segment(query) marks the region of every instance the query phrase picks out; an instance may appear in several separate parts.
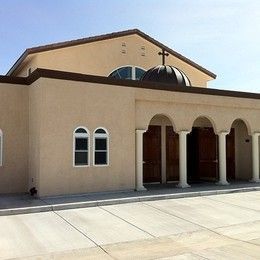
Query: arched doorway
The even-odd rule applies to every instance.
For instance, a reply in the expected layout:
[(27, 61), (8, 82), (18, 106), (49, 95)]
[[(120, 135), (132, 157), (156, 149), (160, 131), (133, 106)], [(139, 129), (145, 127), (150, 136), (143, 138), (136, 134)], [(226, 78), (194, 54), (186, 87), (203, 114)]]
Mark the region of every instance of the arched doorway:
[[(248, 180), (252, 178), (252, 141), (251, 137), (248, 132), (248, 128), (245, 122), (241, 119), (237, 119), (233, 121), (229, 135), (227, 135), (227, 178), (229, 181), (236, 180)], [(234, 159), (230, 160), (230, 158), (231, 157)], [(230, 139), (232, 140), (230, 143)]]
[(172, 124), (171, 120), (167, 116), (163, 115), (155, 115), (151, 120), (148, 129), (144, 134), (143, 139), (143, 183), (157, 183), (178, 182), (179, 178), (179, 151), (178, 142), (179, 138), (177, 133), (175, 133)]
[(218, 150), (217, 137), (214, 131), (213, 125), (207, 117), (203, 117), (199, 117), (194, 121), (191, 133), (187, 137), (187, 172), (188, 182), (194, 183), (199, 182), (216, 182), (218, 179)]

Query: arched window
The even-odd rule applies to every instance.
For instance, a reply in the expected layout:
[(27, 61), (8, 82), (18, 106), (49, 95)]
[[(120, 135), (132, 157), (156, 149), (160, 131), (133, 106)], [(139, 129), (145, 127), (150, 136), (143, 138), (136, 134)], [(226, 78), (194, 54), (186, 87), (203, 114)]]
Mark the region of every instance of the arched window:
[(139, 80), (145, 72), (145, 70), (136, 66), (123, 66), (125, 67), (121, 67), (113, 71), (109, 76), (110, 77), (118, 79), (124, 79), (135, 80)]
[(1, 128), (0, 130), (0, 166), (4, 165), (3, 164), (3, 134)]
[(73, 142), (73, 148), (74, 152), (73, 163), (74, 166), (88, 166), (89, 164), (89, 133), (87, 129), (83, 127), (79, 127), (74, 131)]
[(94, 132), (94, 166), (107, 166), (109, 163), (109, 136), (107, 130), (106, 130), (103, 128), (97, 128)]

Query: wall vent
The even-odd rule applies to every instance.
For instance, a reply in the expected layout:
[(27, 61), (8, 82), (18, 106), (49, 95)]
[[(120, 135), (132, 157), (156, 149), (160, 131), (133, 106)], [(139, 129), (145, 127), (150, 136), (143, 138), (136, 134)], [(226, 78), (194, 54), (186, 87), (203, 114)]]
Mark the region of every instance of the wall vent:
[(146, 56), (146, 51), (145, 46), (141, 46), (141, 56)]
[(124, 42), (122, 42), (121, 47), (122, 45), (121, 52), (122, 54), (126, 54), (127, 50), (126, 43)]

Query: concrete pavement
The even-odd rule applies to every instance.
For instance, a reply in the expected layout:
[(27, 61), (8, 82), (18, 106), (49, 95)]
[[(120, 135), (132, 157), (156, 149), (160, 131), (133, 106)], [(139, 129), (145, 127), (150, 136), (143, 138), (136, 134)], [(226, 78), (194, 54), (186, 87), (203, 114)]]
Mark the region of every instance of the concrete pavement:
[(111, 259), (237, 259), (260, 259), (260, 191), (248, 192), (189, 198), (174, 199), (151, 201), (86, 208), (82, 208), (47, 212), (6, 216), (0, 216), (0, 259)]

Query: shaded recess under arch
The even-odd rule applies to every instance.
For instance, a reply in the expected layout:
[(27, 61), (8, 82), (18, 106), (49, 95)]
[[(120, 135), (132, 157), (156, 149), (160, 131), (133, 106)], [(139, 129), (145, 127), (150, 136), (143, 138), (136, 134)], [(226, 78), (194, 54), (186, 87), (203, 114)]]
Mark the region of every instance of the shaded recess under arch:
[(216, 182), (218, 179), (218, 151), (217, 136), (215, 135), (214, 128), (215, 128), (214, 121), (208, 117), (204, 116), (199, 116), (194, 120), (192, 130), (187, 136), (187, 166), (188, 182), (205, 182), (203, 181), (212, 182)]
[(148, 130), (144, 133), (143, 146), (143, 158), (144, 162), (143, 167), (143, 179), (144, 183), (163, 183), (175, 181), (177, 182), (179, 178), (179, 152), (178, 141), (179, 139), (178, 134), (175, 133), (172, 121), (168, 116), (162, 114), (158, 114), (153, 116), (149, 123)]
[[(230, 133), (227, 137), (227, 165), (233, 165), (232, 169), (227, 168), (228, 171), (232, 171), (231, 179), (242, 180), (247, 180), (251, 179), (252, 175), (252, 140), (249, 134), (250, 132), (249, 123), (242, 119), (235, 119), (231, 126)], [(233, 146), (229, 147), (228, 144), (228, 140), (233, 134)], [(234, 153), (232, 164), (229, 160), (230, 152)]]

